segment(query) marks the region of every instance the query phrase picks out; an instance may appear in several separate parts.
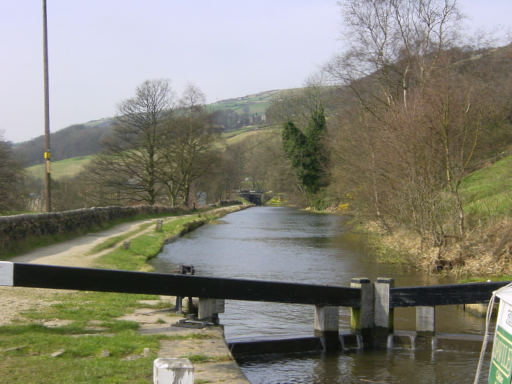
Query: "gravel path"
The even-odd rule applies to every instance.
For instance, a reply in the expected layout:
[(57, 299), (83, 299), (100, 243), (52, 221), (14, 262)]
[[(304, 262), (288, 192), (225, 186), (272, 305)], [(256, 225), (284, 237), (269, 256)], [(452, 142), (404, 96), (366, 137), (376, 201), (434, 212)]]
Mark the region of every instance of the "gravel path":
[[(9, 261), (17, 262), (84, 267), (91, 267), (96, 258), (112, 250), (111, 248), (91, 255), (87, 255), (94, 247), (112, 236), (117, 236), (135, 230), (142, 224), (150, 222), (156, 222), (157, 218), (122, 224), (101, 232), (93, 233), (60, 243), (39, 248), (22, 255), (9, 259)], [(6, 325), (20, 318), (20, 313), (31, 308), (41, 308), (55, 302), (56, 294), (69, 294), (70, 291), (13, 287), (0, 287), (0, 325)], [(137, 233), (134, 237), (155, 228), (151, 226), (143, 231)], [(165, 221), (175, 220), (174, 216)]]
[[(153, 219), (121, 224), (101, 232), (92, 233), (70, 240), (56, 244), (39, 248), (22, 255), (12, 258), (8, 261), (39, 264), (60, 265), (82, 267), (91, 267), (95, 259), (105, 253), (111, 252), (112, 248), (107, 249), (101, 252), (90, 255), (87, 254), (97, 245), (100, 244), (110, 237), (121, 235), (134, 230), (144, 223), (152, 222), (156, 222), (157, 219)], [(145, 232), (155, 229), (152, 226), (143, 231)], [(136, 236), (144, 232), (140, 232), (133, 236)], [(171, 220), (175, 219), (174, 216)]]

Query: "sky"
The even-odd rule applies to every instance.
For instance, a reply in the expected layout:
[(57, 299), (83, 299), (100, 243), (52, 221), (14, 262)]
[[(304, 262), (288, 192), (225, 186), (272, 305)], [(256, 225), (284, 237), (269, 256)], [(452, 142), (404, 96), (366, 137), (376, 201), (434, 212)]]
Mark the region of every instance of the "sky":
[[(178, 96), (188, 84), (195, 84), (206, 94), (207, 103), (268, 90), (301, 87), (308, 77), (318, 72), (323, 64), (344, 48), (341, 37), (342, 19), (336, 0), (255, 0), (251, 1), (219, 0), (47, 0), (50, 85), (50, 130), (54, 132), (70, 125), (115, 115), (120, 102), (132, 96), (136, 87), (147, 79), (169, 79)], [(42, 17), (41, 0), (0, 1), (0, 134), (7, 141), (18, 142), (42, 135), (44, 131), (43, 100)], [(459, 5), (474, 30), (481, 29), (501, 33), (512, 28), (512, 0), (459, 0)]]

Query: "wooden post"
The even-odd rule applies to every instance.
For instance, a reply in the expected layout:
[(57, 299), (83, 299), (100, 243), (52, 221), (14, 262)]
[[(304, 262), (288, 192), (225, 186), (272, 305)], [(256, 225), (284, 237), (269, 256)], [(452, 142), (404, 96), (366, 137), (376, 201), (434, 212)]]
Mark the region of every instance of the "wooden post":
[(374, 327), (374, 286), (368, 278), (352, 278), (350, 287), (355, 288), (361, 288), (361, 302), (359, 308), (351, 308), (351, 330), (353, 333), (361, 335), (363, 339), (363, 345), (366, 347), (373, 347)]
[(43, 26), (43, 62), (44, 84), (44, 130), (44, 149), (45, 171), (45, 212), (51, 212), (51, 169), (50, 134), (50, 121), (49, 98), (49, 80), (48, 49), (47, 16), (47, 11), (46, 0), (42, 0)]
[(384, 278), (378, 277), (375, 284), (374, 317), (375, 323), (375, 345), (379, 348), (386, 348), (387, 346), (388, 336), (393, 333), (394, 321), (394, 312), (390, 305), (390, 289), (394, 287), (394, 280), (391, 278)]
[(154, 360), (153, 373), (153, 384), (194, 384), (194, 370), (193, 366), (189, 360), (184, 358), (159, 358)]
[(339, 308), (336, 306), (315, 306), (314, 326), (315, 334), (321, 338), (324, 350), (329, 351), (337, 351), (341, 349), (341, 343), (339, 337)]
[(434, 335), (435, 331), (435, 306), (416, 306), (416, 331), (419, 336), (430, 336)]

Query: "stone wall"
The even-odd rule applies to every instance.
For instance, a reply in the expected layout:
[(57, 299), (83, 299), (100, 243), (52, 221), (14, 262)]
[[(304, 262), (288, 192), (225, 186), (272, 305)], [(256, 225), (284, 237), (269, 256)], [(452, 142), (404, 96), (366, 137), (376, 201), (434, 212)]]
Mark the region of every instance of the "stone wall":
[(104, 224), (116, 219), (127, 218), (140, 214), (176, 214), (183, 211), (183, 209), (160, 206), (147, 206), (125, 207), (114, 206), (110, 207), (92, 208), (50, 213), (34, 214), (28, 214), (0, 217), (0, 252), (4, 252), (12, 249), (19, 245), (26, 239), (44, 236), (53, 236), (87, 232), (92, 229), (100, 227)]

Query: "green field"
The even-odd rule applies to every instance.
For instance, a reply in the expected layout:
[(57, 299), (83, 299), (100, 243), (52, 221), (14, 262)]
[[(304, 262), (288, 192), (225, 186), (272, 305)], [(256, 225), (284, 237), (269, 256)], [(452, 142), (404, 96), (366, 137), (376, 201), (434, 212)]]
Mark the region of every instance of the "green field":
[[(242, 97), (218, 101), (207, 106), (211, 111), (220, 110), (228, 110), (242, 114), (247, 107), (250, 114), (264, 114), (275, 96), (293, 90), (272, 90)], [(81, 172), (86, 165), (90, 163), (94, 155), (86, 155), (52, 162), (51, 174), (53, 180), (59, 180), (63, 178), (75, 176)], [(264, 127), (256, 125), (249, 125), (237, 130), (222, 133), (221, 137), (226, 140), (227, 144), (239, 142), (250, 136), (259, 134), (258, 132), (274, 129), (273, 127)], [(44, 164), (37, 164), (26, 168), (27, 174), (42, 180), (44, 177)], [(103, 124), (111, 119), (103, 119), (82, 124), (85, 126)]]
[(223, 100), (213, 103), (208, 106), (213, 111), (221, 109), (224, 110), (228, 110), (239, 113), (242, 113), (244, 108), (249, 108), (249, 113), (264, 113), (270, 104), (274, 96), (283, 91), (274, 90), (246, 96), (234, 99)]
[[(51, 167), (51, 174), (53, 179), (57, 180), (61, 179), (65, 177), (71, 177), (75, 176), (81, 172), (84, 168), (92, 159), (94, 155), (84, 156), (76, 157), (58, 161), (52, 162)], [(44, 164), (39, 164), (26, 168), (27, 173), (32, 176), (43, 179), (44, 175)]]
[(269, 126), (265, 127), (257, 128), (250, 130), (244, 128), (234, 132), (239, 132), (238, 134), (228, 137), (226, 141), (227, 145), (231, 145), (239, 143), (252, 137), (255, 137), (271, 133), (280, 134), (280, 128), (273, 126)]
[[(57, 180), (68, 177), (72, 177), (78, 175), (93, 159), (94, 155), (90, 155), (86, 156), (75, 157), (63, 160), (52, 162), (51, 167), (52, 179)], [(227, 145), (231, 145), (242, 141), (250, 137), (270, 132), (277, 131), (275, 126), (264, 127), (252, 126), (247, 126), (237, 130), (223, 133), (221, 137), (225, 140)], [(27, 173), (31, 176), (41, 179), (44, 177), (44, 164), (38, 164), (26, 168)]]

